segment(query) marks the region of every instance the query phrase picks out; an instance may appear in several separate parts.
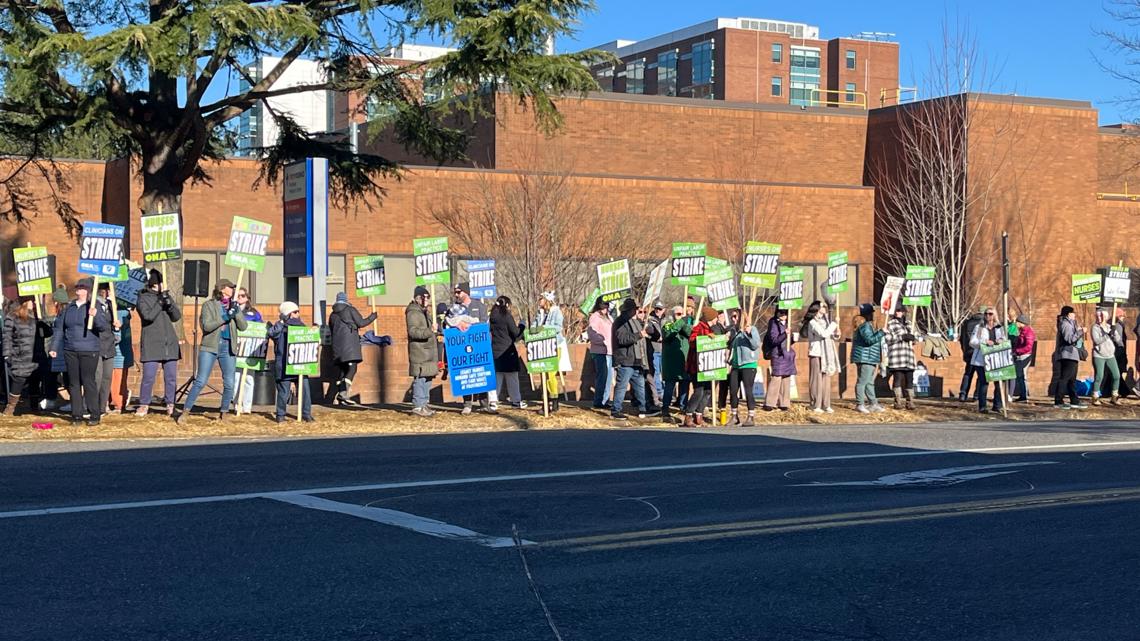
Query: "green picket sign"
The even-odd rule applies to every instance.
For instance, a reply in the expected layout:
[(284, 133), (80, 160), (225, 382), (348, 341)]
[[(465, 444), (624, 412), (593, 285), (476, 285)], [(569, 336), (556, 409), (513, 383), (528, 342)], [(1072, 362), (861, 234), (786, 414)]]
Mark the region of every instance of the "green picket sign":
[(558, 348), (558, 330), (554, 328), (543, 328), (534, 330), (525, 330), (524, 335), (524, 341), (527, 353), (526, 360), (528, 372), (533, 374), (558, 372), (559, 359)]
[(17, 290), (19, 296), (31, 296), (52, 294), (53, 290), (53, 285), (50, 272), (47, 247), (35, 247), (13, 248), (13, 254), (17, 278)]
[(905, 283), (902, 298), (903, 306), (914, 306), (929, 307), (932, 303), (932, 295), (936, 269), (930, 266), (924, 266), (908, 265), (906, 269)]
[(711, 306), (718, 311), (724, 311), (741, 307), (735, 279), (735, 274), (731, 266), (726, 261), (723, 265), (719, 265), (705, 273), (705, 287)]
[(1072, 279), (1071, 303), (1087, 303), (1096, 304), (1101, 302), (1102, 282), (1100, 274), (1073, 274)]
[(260, 273), (264, 270), (267, 251), (272, 225), (267, 223), (239, 216), (235, 216), (232, 223), (230, 236), (224, 264)]
[(386, 294), (386, 278), (384, 262), (384, 256), (380, 255), (354, 256), (353, 261), (356, 286), (356, 297), (378, 296)]
[(182, 258), (182, 247), (180, 215), (176, 212), (141, 216), (140, 223), (142, 238), (143, 260), (148, 263), (177, 260)]
[(433, 285), (437, 284), (448, 285), (451, 279), (448, 255), (449, 249), (449, 242), (447, 237), (433, 237), (413, 239), (413, 248), (415, 267), (415, 285)]
[(849, 287), (848, 273), (849, 269), (848, 253), (846, 250), (828, 253), (828, 273), (827, 286), (828, 292), (834, 294), (848, 291)]
[(249, 322), (245, 330), (236, 330), (236, 339), (233, 344), (233, 348), (236, 355), (238, 368), (260, 371), (267, 369), (267, 359), (268, 347), (267, 328), (265, 324), (258, 322)]
[(597, 265), (598, 282), (601, 295), (606, 302), (610, 302), (632, 296), (631, 278), (628, 258)]
[(1010, 340), (1006, 340), (994, 345), (982, 345), (981, 349), (984, 357), (984, 367), (987, 381), (991, 382), (1000, 381), (1007, 381), (1016, 379), (1016, 369)]
[(781, 245), (772, 243), (752, 241), (748, 241), (745, 246), (744, 253), (744, 261), (741, 278), (741, 285), (749, 287), (772, 289), (776, 287), (779, 264), (779, 257), (782, 249)]
[(698, 336), (696, 342), (698, 369), (697, 380), (701, 382), (726, 380), (728, 376), (728, 335), (714, 335), (712, 336)]
[(779, 271), (779, 309), (802, 309), (804, 301), (804, 271), (802, 267), (780, 266)]
[(583, 302), (579, 309), (583, 314), (588, 316), (593, 310), (593, 308), (598, 297), (601, 296), (601, 289), (596, 286)]
[(319, 327), (295, 326), (289, 325), (287, 332), (286, 375), (318, 376), (320, 372), (320, 348), (321, 340)]
[(675, 286), (702, 286), (707, 268), (706, 264), (707, 248), (706, 243), (672, 243), (671, 284)]

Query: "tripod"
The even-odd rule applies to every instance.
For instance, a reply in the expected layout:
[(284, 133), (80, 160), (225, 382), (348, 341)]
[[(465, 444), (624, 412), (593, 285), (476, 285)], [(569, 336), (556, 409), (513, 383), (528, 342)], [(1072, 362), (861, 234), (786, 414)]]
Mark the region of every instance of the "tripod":
[[(199, 333), (199, 312), (200, 296), (194, 295), (194, 321), (192, 325), (193, 352), (194, 356), (193, 365), (193, 373), (176, 391), (175, 403), (179, 402), (185, 397), (197, 378), (198, 371)], [(219, 391), (207, 382), (203, 389), (202, 394), (210, 393), (219, 394)]]

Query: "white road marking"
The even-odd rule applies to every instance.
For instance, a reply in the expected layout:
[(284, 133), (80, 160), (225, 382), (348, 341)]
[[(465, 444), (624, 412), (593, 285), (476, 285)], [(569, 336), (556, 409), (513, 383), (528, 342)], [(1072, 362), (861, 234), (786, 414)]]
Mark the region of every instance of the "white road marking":
[(0, 519), (55, 515), (166, 506), (237, 501), (262, 498), (275, 494), (328, 494), (350, 492), (479, 484), (516, 481), (568, 478), (651, 472), (762, 466), (844, 460), (862, 460), (968, 454), (1053, 451), (1069, 449), (1086, 450), (1093, 448), (1122, 447), (1140, 447), (1140, 441), (1118, 441), (1114, 442), (1001, 447), (952, 450), (930, 450), (773, 459), (746, 460), (599, 469), (430, 480), (410, 481), (276, 491), (267, 491), (221, 495), (31, 509), (0, 512)]
[[(404, 512), (388, 509), (333, 501), (305, 494), (292, 493), (266, 494), (266, 498), (306, 508), (349, 515), (439, 538), (474, 543), (492, 548), (512, 547), (514, 543), (512, 537), (494, 537), (444, 522)], [(535, 545), (530, 541), (522, 540), (522, 545)]]
[[(870, 481), (818, 482), (796, 484), (791, 487), (878, 486), (905, 486), (909, 485), (928, 486), (947, 486), (959, 484), (967, 481), (1018, 473), (1020, 469), (1006, 469), (1042, 465), (1058, 464), (1052, 461), (1034, 461), (1028, 462), (971, 466), (906, 472), (886, 475)], [(1007, 471), (981, 471), (1003, 469)], [(964, 472), (975, 472), (969, 475)]]

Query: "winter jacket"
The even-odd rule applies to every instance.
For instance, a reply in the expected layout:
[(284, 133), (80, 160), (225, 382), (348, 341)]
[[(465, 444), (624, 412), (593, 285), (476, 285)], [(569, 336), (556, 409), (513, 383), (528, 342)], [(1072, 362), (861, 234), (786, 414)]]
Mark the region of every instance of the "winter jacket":
[(1082, 338), (1082, 334), (1078, 331), (1075, 321), (1066, 317), (1058, 317), (1058, 325), (1054, 356), (1054, 360), (1066, 360), (1079, 361), (1080, 357), (1077, 345), (1078, 341)]
[(267, 338), (274, 341), (274, 354), (275, 358), (274, 373), (277, 381), (298, 379), (296, 375), (290, 375), (286, 374), (288, 346), (288, 326), (306, 327), (305, 322), (298, 318), (291, 318), (268, 325)]
[(100, 353), (100, 334), (113, 332), (106, 314), (98, 313), (94, 316), (92, 330), (87, 330), (88, 306), (87, 302), (81, 306), (72, 300), (57, 317), (53, 329), (53, 337), (51, 350), (60, 353), (67, 351), (91, 353)]
[(495, 371), (505, 373), (518, 372), (522, 369), (516, 344), (522, 337), (522, 331), (515, 319), (510, 312), (496, 305), (490, 314), (491, 347), (495, 365)]
[(103, 359), (113, 359), (115, 356), (117, 334), (114, 332), (113, 321), (110, 304), (104, 299), (97, 299), (97, 305), (100, 315), (105, 317), (108, 324), (111, 328), (111, 331), (101, 333), (99, 337), (100, 347), (100, 357)]
[(748, 332), (736, 331), (730, 341), (730, 365), (739, 368), (755, 366), (759, 359), (761, 342), (759, 332), (756, 327), (751, 327)]
[(152, 362), (175, 361), (180, 360), (180, 347), (173, 323), (180, 322), (182, 318), (180, 306), (174, 303), (169, 294), (163, 295), (146, 288), (139, 293), (136, 308), (141, 320), (140, 362)]
[(230, 353), (233, 354), (232, 342), (237, 330), (246, 330), (247, 322), (243, 314), (237, 312), (236, 306), (224, 308), (220, 300), (212, 299), (202, 305), (199, 322), (203, 333), (200, 344), (200, 350), (217, 354), (221, 335), (224, 327), (229, 326), (231, 341)]
[(561, 347), (566, 345), (566, 339), (563, 333), (564, 327), (564, 317), (562, 311), (557, 305), (553, 305), (549, 310), (539, 310), (535, 318), (534, 327), (539, 328), (548, 328), (557, 330), (558, 345)]
[(887, 370), (900, 370), (913, 371), (916, 367), (916, 358), (913, 346), (916, 339), (913, 328), (909, 321), (899, 319), (895, 317), (891, 317), (887, 325), (885, 340), (887, 348)]
[(1004, 326), (997, 324), (991, 329), (983, 323), (977, 326), (974, 333), (971, 338), (970, 345), (974, 350), (970, 364), (973, 366), (984, 367), (985, 363), (984, 355), (981, 348), (986, 345), (987, 341), (992, 341), (996, 344), (1006, 340), (1006, 332)]
[(697, 374), (699, 373), (699, 365), (697, 356), (698, 352), (696, 344), (698, 337), (715, 335), (709, 324), (704, 321), (699, 321), (692, 329), (689, 339), (689, 349), (686, 362), (686, 370), (689, 375), (691, 380), (696, 381)]
[(432, 321), (429, 310), (412, 300), (405, 309), (405, 316), (408, 339), (408, 349), (409, 375), (413, 377), (433, 378), (439, 371), (439, 366), (436, 335), (432, 329)]
[(1035, 329), (1028, 325), (1019, 329), (1019, 334), (1012, 340), (1013, 352), (1014, 356), (1020, 358), (1027, 358), (1032, 355), (1036, 341)]
[(879, 365), (882, 357), (882, 341), (886, 334), (885, 330), (876, 330), (871, 322), (864, 322), (855, 330), (852, 340), (851, 362), (859, 364)]
[(983, 316), (981, 313), (975, 313), (966, 320), (959, 338), (959, 342), (963, 352), (963, 362), (967, 364), (972, 363), (972, 360), (974, 348), (970, 346), (971, 339), (978, 325), (982, 324)]
[(1093, 357), (1101, 359), (1115, 359), (1117, 346), (1123, 343), (1123, 329), (1121, 325), (1114, 323), (1109, 330), (1105, 331), (1099, 323), (1092, 327), (1091, 333), (1094, 346), (1093, 353)]
[(686, 316), (666, 323), (662, 327), (662, 380), (667, 383), (678, 382), (688, 380), (686, 373), (686, 365), (689, 348), (689, 337), (693, 327), (692, 318)]
[(458, 327), (465, 323), (469, 325), (488, 322), (488, 313), (485, 305), (478, 300), (472, 299), (467, 304), (457, 303), (452, 304), (447, 310), (445, 316), (448, 327)]
[(376, 318), (376, 312), (371, 313), (368, 317), (362, 317), (358, 311), (351, 305), (344, 303), (335, 303), (329, 318), (329, 324), (331, 329), (333, 357), (336, 362), (347, 363), (359, 362), (363, 360), (359, 334), (359, 330), (371, 324)]
[(633, 367), (648, 370), (648, 352), (645, 339), (641, 334), (644, 328), (642, 321), (632, 312), (620, 314), (613, 326), (613, 335), (611, 343), (613, 347), (613, 363), (615, 367)]
[(44, 339), (52, 335), (52, 327), (30, 315), (22, 322), (14, 313), (10, 313), (4, 321), (2, 343), (3, 356), (12, 375), (22, 378), (30, 376), (43, 364), (49, 363), (50, 359), (44, 347), (45, 343)]
[(787, 327), (775, 317), (769, 320), (766, 336), (769, 347), (769, 359), (772, 376), (781, 377), (793, 376), (797, 373), (796, 362), (796, 354), (789, 344)]
[(589, 340), (589, 351), (593, 354), (603, 354), (612, 355), (612, 338), (613, 322), (612, 318), (607, 315), (603, 315), (600, 311), (596, 311), (590, 314), (588, 322), (587, 333)]
[(840, 370), (836, 341), (834, 337), (838, 327), (837, 323), (822, 315), (818, 315), (808, 323), (809, 357), (820, 358), (821, 372), (825, 375), (834, 375)]
[(132, 341), (132, 331), (130, 319), (130, 311), (119, 307), (118, 311), (120, 324), (121, 326), (119, 331), (115, 332), (115, 346), (113, 363), (113, 367), (117, 369), (130, 368), (135, 365), (134, 353)]
[(662, 330), (663, 324), (663, 319), (658, 317), (654, 314), (649, 314), (645, 323), (645, 329), (647, 333), (650, 347), (650, 353), (656, 352), (660, 352), (662, 348), (663, 334)]

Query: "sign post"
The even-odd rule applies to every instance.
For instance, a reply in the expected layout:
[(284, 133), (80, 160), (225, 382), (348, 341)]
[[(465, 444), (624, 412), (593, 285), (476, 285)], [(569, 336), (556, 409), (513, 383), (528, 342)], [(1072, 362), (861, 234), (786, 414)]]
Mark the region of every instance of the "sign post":
[[(524, 340), (527, 353), (527, 369), (529, 374), (546, 374), (558, 371), (558, 331), (553, 328), (542, 328), (534, 331), (526, 330), (524, 334)], [(549, 416), (549, 403), (547, 386), (543, 383), (543, 416)]]
[[(386, 276), (384, 264), (384, 256), (380, 255), (356, 256), (353, 261), (357, 297), (368, 297), (372, 313), (376, 314), (375, 295), (386, 295)], [(374, 319), (372, 324), (373, 334), (377, 332), (376, 320)]]
[(698, 336), (696, 342), (698, 369), (697, 382), (712, 382), (712, 423), (715, 428), (717, 422), (717, 382), (726, 380), (728, 376), (728, 361), (727, 357), (728, 335), (715, 335), (713, 336)]
[(268, 340), (266, 325), (259, 323), (249, 323), (246, 330), (236, 330), (235, 340), (233, 344), (238, 366), (242, 371), (241, 377), (237, 391), (235, 406), (235, 412), (240, 416), (243, 405), (245, 384), (249, 371), (264, 371), (267, 367)]
[(321, 339), (319, 327), (293, 326), (287, 326), (287, 342), (288, 348), (286, 356), (286, 375), (298, 375), (297, 390), (297, 422), (302, 421), (302, 404), (305, 391), (305, 377), (319, 376), (319, 363)]

